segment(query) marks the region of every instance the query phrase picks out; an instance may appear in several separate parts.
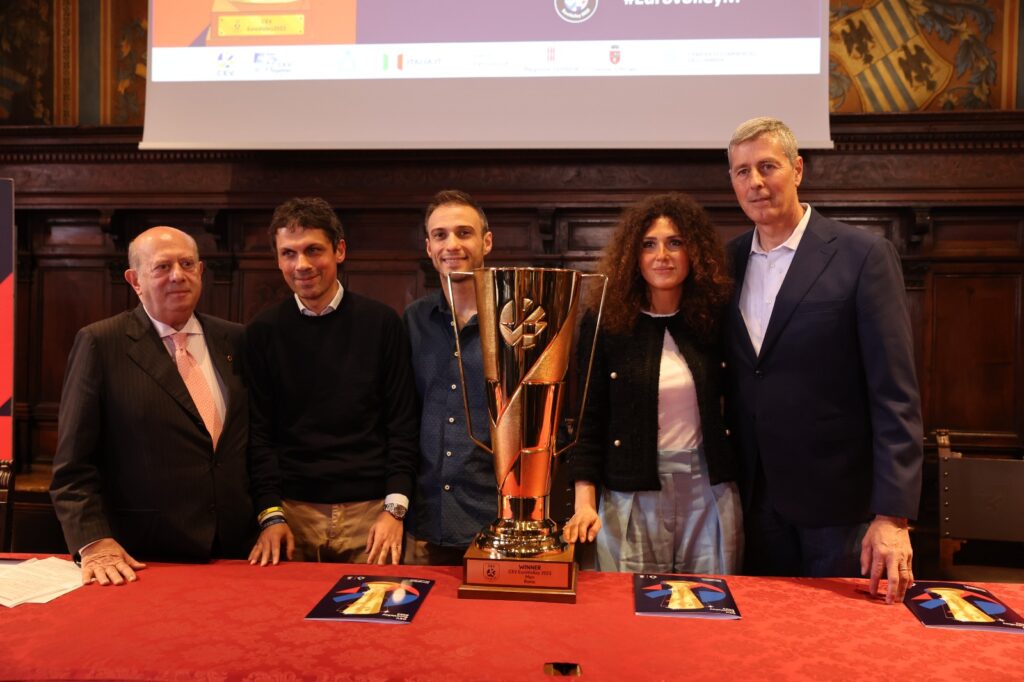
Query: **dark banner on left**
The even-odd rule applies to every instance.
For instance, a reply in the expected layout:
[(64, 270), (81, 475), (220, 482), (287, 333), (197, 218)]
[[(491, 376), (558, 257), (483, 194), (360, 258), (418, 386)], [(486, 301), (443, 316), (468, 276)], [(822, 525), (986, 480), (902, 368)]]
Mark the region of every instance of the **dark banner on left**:
[(14, 347), (14, 310), (15, 306), (14, 275), (14, 185), (12, 179), (0, 179), (0, 461), (13, 459), (13, 407)]

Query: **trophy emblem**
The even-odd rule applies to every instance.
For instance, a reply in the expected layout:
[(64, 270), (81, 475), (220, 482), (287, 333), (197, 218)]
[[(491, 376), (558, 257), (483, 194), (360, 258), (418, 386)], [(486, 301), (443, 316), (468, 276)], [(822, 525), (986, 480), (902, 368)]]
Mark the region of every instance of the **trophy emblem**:
[(534, 306), (531, 299), (525, 298), (523, 302), (523, 313), (529, 313), (521, 324), (516, 325), (514, 301), (510, 301), (503, 306), (500, 317), (500, 328), (503, 340), (510, 346), (522, 345), (524, 349), (532, 348), (536, 343), (536, 337), (543, 332), (547, 325), (544, 321), (545, 314), (543, 308), (539, 306)]
[[(578, 316), (583, 277), (607, 279), (602, 275), (588, 275), (575, 270), (542, 268), (479, 268), (470, 273), (453, 273), (447, 277), (451, 301), (451, 275), (470, 275), (474, 279), (491, 440), (491, 446), (473, 437), (461, 350), (456, 340), (469, 435), (476, 444), (493, 455), (497, 498), (497, 518), (480, 532), (465, 556), (465, 580), (460, 592), (460, 597), (513, 598), (574, 601), (576, 573), (572, 546), (567, 546), (549, 515), (552, 459), (574, 445), (575, 440), (560, 448), (556, 444)], [(590, 370), (587, 366), (577, 425), (582, 416)], [(495, 582), (494, 561), (502, 563), (501, 580)], [(457, 322), (457, 311), (452, 307), (453, 320)]]

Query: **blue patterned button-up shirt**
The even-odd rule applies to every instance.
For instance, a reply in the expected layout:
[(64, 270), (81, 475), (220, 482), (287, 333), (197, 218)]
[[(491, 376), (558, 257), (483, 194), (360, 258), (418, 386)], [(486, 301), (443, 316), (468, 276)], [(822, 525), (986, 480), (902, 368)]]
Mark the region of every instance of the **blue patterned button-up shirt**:
[[(408, 528), (417, 539), (444, 546), (467, 547), (478, 532), (497, 517), (497, 501), (496, 481), (491, 455), (475, 445), (468, 436), (451, 311), (443, 292), (439, 291), (413, 302), (406, 310), (404, 317), (411, 341), (413, 366), (417, 390), (422, 403), (420, 441), (421, 454), (416, 493), (409, 515)], [(474, 433), (479, 440), (490, 444), (489, 426), (478, 325), (475, 316), (461, 329), (460, 338)]]

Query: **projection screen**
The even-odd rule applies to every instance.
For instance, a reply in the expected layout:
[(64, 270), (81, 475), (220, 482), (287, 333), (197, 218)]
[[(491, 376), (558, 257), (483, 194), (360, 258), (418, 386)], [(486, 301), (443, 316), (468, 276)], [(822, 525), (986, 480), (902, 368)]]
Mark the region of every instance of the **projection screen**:
[(828, 0), (277, 0), (151, 0), (148, 76), (143, 149), (278, 149), (723, 148), (736, 124), (755, 115), (777, 115), (793, 127), (803, 148), (831, 147), (828, 120)]

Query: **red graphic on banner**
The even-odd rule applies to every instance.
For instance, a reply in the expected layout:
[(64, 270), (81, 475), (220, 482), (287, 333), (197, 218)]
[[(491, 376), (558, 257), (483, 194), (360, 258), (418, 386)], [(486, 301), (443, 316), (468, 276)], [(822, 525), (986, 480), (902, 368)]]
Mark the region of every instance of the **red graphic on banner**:
[(13, 456), (13, 369), (14, 317), (13, 313), (14, 301), (14, 278), (13, 274), (6, 277), (0, 284), (0, 460), (12, 460)]

